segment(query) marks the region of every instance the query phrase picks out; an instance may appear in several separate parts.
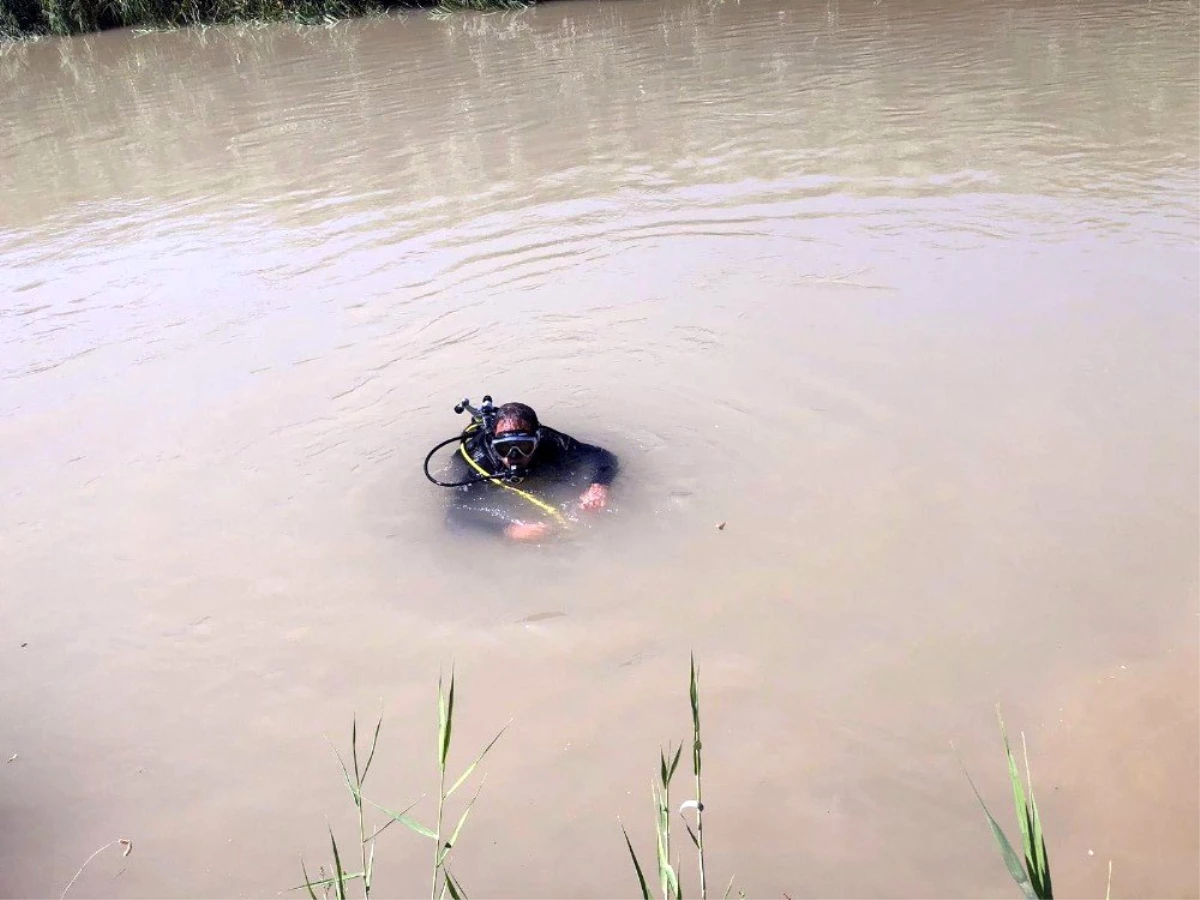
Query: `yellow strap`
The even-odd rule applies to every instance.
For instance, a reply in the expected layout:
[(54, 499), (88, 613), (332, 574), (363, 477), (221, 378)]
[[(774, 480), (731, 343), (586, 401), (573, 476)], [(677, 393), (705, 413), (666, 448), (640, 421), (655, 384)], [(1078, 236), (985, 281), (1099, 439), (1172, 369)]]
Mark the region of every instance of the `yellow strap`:
[(466, 444), (463, 440), (459, 448), (463, 457), (471, 467), (484, 476), (489, 476), (489, 480), (498, 485), (519, 495), (555, 519), (561, 525), (566, 527), (568, 523), (558, 509), (525, 491), (497, 479), (491, 479), (490, 474), (472, 458), (466, 449)]

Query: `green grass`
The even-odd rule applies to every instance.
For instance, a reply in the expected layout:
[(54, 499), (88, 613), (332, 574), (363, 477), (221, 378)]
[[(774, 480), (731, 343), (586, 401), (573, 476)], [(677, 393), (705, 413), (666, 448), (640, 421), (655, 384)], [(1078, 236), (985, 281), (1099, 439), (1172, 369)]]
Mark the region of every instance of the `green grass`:
[[(651, 785), (655, 818), (656, 856), (662, 900), (681, 900), (683, 893), (681, 881), (682, 862), (679, 857), (672, 858), (671, 828), (672, 812), (670, 789), (683, 749), (682, 744), (672, 752), (669, 744), (666, 752), (660, 751), (659, 781)], [(695, 791), (695, 798), (680, 805), (678, 813), (696, 852), (700, 899), (707, 900), (707, 874), (703, 838), (702, 743), (701, 739), (698, 671), (693, 656), (690, 662), (689, 695), (693, 727), (692, 760)], [(622, 825), (625, 842), (638, 880), (642, 900), (650, 900), (651, 895), (638, 857), (627, 832)], [(694, 831), (684, 815), (687, 810), (695, 810), (696, 826)]]
[[(1005, 866), (1024, 897), (1028, 900), (1050, 900), (1053, 896), (1049, 857), (1041, 818), (1035, 799), (1027, 746), (1022, 732), (1022, 748), (1025, 774), (1023, 780), (1011, 749), (1005, 724), (997, 706), (997, 715), (1006, 758), (1016, 817), (1021, 835), (1021, 854), (1018, 853), (1004, 831), (986, 805), (968, 774), (967, 778), (985, 815)], [(1112, 861), (1109, 860), (1105, 899), (1111, 898)]]
[[(351, 742), (352, 769), (347, 767), (341, 754), (335, 751), (349, 794), (356, 810), (360, 867), (358, 872), (346, 871), (334, 832), (329, 828), (331, 858), (328, 875), (324, 865), (318, 872), (319, 878), (311, 878), (302, 857), (301, 866), (304, 882), (291, 890), (303, 890), (314, 900), (318, 889), (328, 898), (331, 888), (338, 900), (346, 900), (348, 885), (360, 885), (364, 899), (370, 897), (373, 883), (376, 842), (379, 836), (393, 824), (402, 824), (413, 833), (433, 842), (430, 900), (439, 900), (448, 894), (454, 900), (466, 897), (466, 893), (449, 869), (449, 859), (479, 794), (479, 789), (466, 805), (451, 831), (446, 828), (447, 803), (460, 788), (464, 786), (503, 733), (503, 727), (447, 789), (446, 784), (454, 718), (455, 680), (452, 672), (447, 690), (439, 678), (437, 754), (438, 783), (436, 824), (434, 828), (427, 827), (409, 815), (415, 803), (400, 811), (394, 811), (366, 798), (363, 790), (377, 747), (382, 718), (377, 721), (365, 762), (360, 769), (356, 718), (352, 723)], [(368, 834), (365, 805), (371, 806), (386, 818), (384, 824)]]
[(441, 12), (464, 10), (509, 10), (527, 8), (534, 0), (369, 0), (0, 0), (0, 39), (15, 39), (48, 35), (75, 35), (122, 27), (165, 28), (248, 21), (285, 21), (311, 25), (328, 24), (346, 18), (375, 14), (394, 8), (435, 8)]
[[(377, 721), (365, 760), (360, 768), (356, 720), (351, 731), (351, 767), (335, 752), (357, 815), (359, 871), (346, 871), (336, 838), (330, 829), (331, 862), (328, 871), (323, 867), (313, 879), (301, 860), (304, 883), (292, 890), (304, 890), (315, 900), (318, 888), (326, 898), (331, 890), (343, 900), (351, 884), (360, 885), (364, 898), (370, 898), (373, 880), (376, 839), (393, 824), (400, 823), (413, 833), (434, 843), (429, 872), (431, 900), (466, 898), (466, 893), (447, 865), (480, 791), (467, 802), (452, 829), (447, 828), (447, 802), (463, 787), (503, 733), (503, 728), (447, 789), (446, 785), (455, 711), (455, 681), (452, 673), (447, 689), (439, 679), (437, 753), (438, 787), (435, 825), (428, 828), (409, 815), (413, 805), (397, 813), (365, 798), (362, 792), (376, 752), (381, 724)], [(672, 823), (678, 814), (694, 850), (699, 900), (708, 900), (708, 879), (704, 839), (703, 766), (699, 682), (699, 673), (693, 656), (689, 674), (689, 699), (692, 727), (691, 754), (695, 796), (673, 809), (672, 788), (685, 745), (660, 747), (657, 776), (650, 786), (654, 821), (657, 886), (663, 900), (683, 900), (683, 859), (673, 842)], [(1053, 890), (1044, 828), (1035, 798), (1027, 750), (1023, 734), (1024, 779), (1018, 769), (1002, 717), (1000, 728), (1021, 841), (1020, 854), (984, 802), (968, 772), (967, 779), (983, 811), (1004, 863), (1024, 898), (1053, 898)], [(638, 895), (646, 900), (653, 896), (644, 869), (627, 830), (621, 825), (625, 846), (637, 880)], [(386, 822), (375, 831), (368, 830), (366, 805), (384, 814)], [(1111, 896), (1112, 863), (1109, 863), (1107, 899)], [(723, 896), (728, 899), (734, 883), (731, 876)], [(694, 812), (694, 824), (686, 817)]]
[(1019, 856), (1003, 830), (991, 813), (968, 775), (968, 779), (984, 812), (1007, 869), (1025, 898), (1029, 900), (1050, 900), (1053, 895), (1048, 853), (1041, 821), (1034, 795), (1027, 747), (1022, 733), (1022, 745), (1025, 767), (1025, 778), (1023, 782), (1012, 752), (1003, 720), (998, 707), (997, 712), (1007, 762), (1015, 809), (1022, 840), (1023, 855)]

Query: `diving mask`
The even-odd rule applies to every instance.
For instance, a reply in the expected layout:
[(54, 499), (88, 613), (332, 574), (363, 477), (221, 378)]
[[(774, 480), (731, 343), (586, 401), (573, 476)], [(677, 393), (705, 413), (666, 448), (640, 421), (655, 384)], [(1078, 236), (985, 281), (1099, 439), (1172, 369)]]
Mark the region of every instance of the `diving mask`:
[(540, 441), (539, 434), (513, 433), (492, 436), (491, 442), (492, 447), (497, 456), (511, 466), (516, 465), (525, 465), (531, 460), (536, 451)]

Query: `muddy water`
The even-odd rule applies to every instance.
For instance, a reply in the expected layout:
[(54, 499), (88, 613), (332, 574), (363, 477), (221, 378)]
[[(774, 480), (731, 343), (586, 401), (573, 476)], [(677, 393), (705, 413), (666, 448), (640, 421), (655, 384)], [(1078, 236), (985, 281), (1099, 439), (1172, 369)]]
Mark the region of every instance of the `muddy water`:
[[(992, 706), (1029, 737), (1061, 895), (1098, 895), (1111, 857), (1117, 894), (1196, 895), (1197, 881), (1197, 451), (1198, 102), (1195, 2), (556, 3), (523, 14), (371, 21), (298, 32), (287, 28), (53, 40), (0, 54), (0, 749), (0, 876), (3, 895), (58, 894), (91, 851), (120, 836), (136, 842), (128, 860), (109, 850), (75, 884), (78, 895), (272, 895), (298, 881), (297, 858), (324, 859), (328, 820), (348, 844), (352, 818), (325, 735), (345, 748), (352, 715), (386, 717), (370, 796), (430, 818), (437, 671), (457, 666), (459, 762), (510, 720), (457, 855), (456, 873), (476, 894), (602, 896), (635, 891), (616, 817), (650, 853), (648, 784), (659, 744), (687, 734), (687, 652), (702, 662), (710, 870), (753, 895), (1012, 895), (951, 743), (997, 810), (1008, 810)], [(514, 548), (447, 536), (440, 495), (418, 471), (426, 447), (462, 426), (451, 403), (484, 392), (534, 404), (549, 424), (612, 448), (624, 462), (613, 511), (554, 545)], [(425, 891), (428, 846), (396, 829), (380, 839), (378, 889), (388, 895)]]

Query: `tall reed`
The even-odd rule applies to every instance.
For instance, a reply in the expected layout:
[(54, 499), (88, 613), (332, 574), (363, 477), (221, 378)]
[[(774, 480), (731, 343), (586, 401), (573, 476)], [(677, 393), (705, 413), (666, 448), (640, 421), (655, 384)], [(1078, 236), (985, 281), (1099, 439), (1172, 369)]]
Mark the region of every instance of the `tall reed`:
[[(652, 798), (655, 814), (656, 857), (662, 900), (681, 900), (683, 893), (680, 875), (680, 860), (672, 861), (670, 787), (683, 750), (682, 744), (672, 752), (668, 743), (668, 750), (660, 752), (659, 780), (652, 784)], [(695, 798), (681, 804), (678, 811), (696, 852), (701, 900), (707, 900), (707, 873), (704, 844), (703, 819), (702, 748), (700, 720), (699, 677), (693, 653), (690, 660), (689, 697), (693, 729), (692, 746), (692, 759), (695, 790)], [(628, 833), (622, 825), (626, 845), (637, 876), (642, 899), (650, 900), (651, 896), (641, 865)], [(688, 810), (695, 810), (697, 827), (693, 830), (684, 813)], [(732, 887), (732, 878), (726, 895)]]
[[(398, 813), (365, 798), (362, 791), (376, 754), (382, 719), (376, 723), (364, 764), (360, 766), (356, 722), (352, 722), (350, 767), (334, 749), (356, 811), (360, 862), (359, 872), (346, 871), (336, 838), (330, 828), (332, 875), (311, 879), (302, 859), (304, 883), (293, 890), (305, 890), (315, 900), (317, 888), (327, 897), (331, 888), (339, 900), (344, 900), (350, 883), (361, 883), (364, 898), (369, 898), (373, 887), (376, 839), (396, 822), (434, 844), (429, 873), (431, 900), (467, 898), (465, 890), (449, 868), (449, 860), (480, 791), (479, 787), (449, 830), (446, 804), (468, 780), (504, 732), (504, 727), (446, 789), (455, 714), (455, 679), (452, 671), (447, 685), (439, 678), (437, 753), (438, 786), (435, 824), (431, 829), (410, 816), (413, 804)], [(696, 854), (699, 897), (708, 900), (708, 879), (704, 835), (703, 760), (698, 669), (693, 655), (690, 661), (689, 698), (692, 726), (692, 763), (695, 797), (683, 802), (673, 814), (671, 791), (684, 746), (660, 748), (658, 773), (650, 788), (654, 813), (656, 875), (662, 900), (683, 900), (682, 863), (672, 843), (672, 819), (679, 814)], [(982, 808), (1005, 865), (1024, 897), (1034, 900), (1053, 898), (1050, 864), (1043, 825), (1034, 794), (1027, 746), (1022, 733), (1024, 776), (1020, 773), (1000, 710), (996, 708), (1021, 839), (1021, 853), (1016, 850), (986, 804), (964, 766), (964, 772)], [(643, 900), (651, 900), (652, 893), (631, 838), (622, 823), (621, 828)], [(386, 815), (386, 823), (368, 834), (365, 803)], [(1111, 895), (1112, 865), (1110, 861), (1106, 899)], [(728, 898), (734, 884), (731, 877), (723, 897)], [(695, 828), (684, 813), (695, 812)]]
[[(375, 755), (382, 719), (377, 722), (365, 764), (359, 767), (356, 719), (352, 724), (352, 750), (353, 776), (340, 755), (335, 751), (357, 814), (361, 868), (359, 872), (348, 873), (342, 864), (340, 851), (333, 830), (329, 829), (332, 857), (332, 875), (313, 880), (302, 859), (301, 866), (305, 881), (292, 890), (306, 890), (311, 900), (316, 900), (315, 889), (320, 888), (325, 896), (332, 887), (338, 900), (345, 900), (347, 883), (361, 882), (364, 898), (369, 898), (373, 882), (376, 839), (393, 824), (400, 823), (414, 833), (433, 842), (430, 896), (432, 900), (449, 896), (455, 900), (467, 897), (461, 885), (450, 872), (448, 861), (482, 787), (477, 789), (447, 836), (445, 815), (447, 802), (468, 780), (505, 731), (503, 727), (447, 789), (446, 783), (454, 720), (455, 679), (452, 671), (447, 689), (440, 677), (438, 685), (438, 717), (437, 754), (438, 782), (436, 827), (431, 829), (409, 815), (415, 804), (411, 804), (402, 811), (393, 811), (363, 796), (363, 787)], [(386, 823), (368, 835), (363, 803), (369, 804), (387, 817)]]
[(985, 814), (1008, 871), (1027, 900), (1049, 900), (1053, 894), (1048, 854), (1041, 820), (1034, 795), (1027, 746), (1022, 732), (1022, 745), (1025, 768), (1025, 778), (1023, 782), (1010, 746), (1004, 721), (997, 706), (997, 713), (1007, 762), (1015, 809), (1022, 840), (1023, 854), (1019, 856), (1003, 830), (989, 810), (968, 774), (968, 780)]

